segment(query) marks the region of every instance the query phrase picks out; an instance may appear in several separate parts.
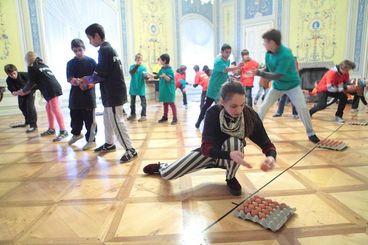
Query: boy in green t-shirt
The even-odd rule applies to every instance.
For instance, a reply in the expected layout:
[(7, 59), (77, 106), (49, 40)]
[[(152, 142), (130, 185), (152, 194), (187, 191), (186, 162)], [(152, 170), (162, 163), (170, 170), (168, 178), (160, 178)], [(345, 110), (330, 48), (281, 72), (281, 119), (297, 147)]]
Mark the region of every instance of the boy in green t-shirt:
[(305, 100), (300, 84), (300, 80), (293, 55), (290, 49), (281, 44), (281, 33), (277, 30), (273, 29), (263, 34), (262, 38), (264, 39), (264, 45), (267, 51), (265, 58), (266, 64), (266, 69), (262, 70), (257, 70), (255, 74), (262, 77), (273, 81), (272, 86), (261, 106), (260, 110), (258, 111), (259, 117), (263, 120), (267, 112), (270, 108), (283, 94), (287, 95), (296, 109), (303, 123), (310, 141), (317, 143), (320, 141), (313, 130), (310, 115)]
[(221, 48), (221, 55), (217, 56), (215, 59), (213, 70), (210, 78), (206, 96), (205, 102), (202, 108), (199, 116), (197, 121), (195, 125), (196, 128), (199, 128), (200, 124), (204, 118), (207, 110), (213, 103), (218, 100), (220, 95), (220, 91), (222, 84), (226, 82), (228, 78), (228, 73), (239, 69), (244, 64), (239, 62), (238, 66), (228, 67), (230, 66), (230, 62), (229, 58), (231, 54), (231, 46), (227, 44), (223, 44)]

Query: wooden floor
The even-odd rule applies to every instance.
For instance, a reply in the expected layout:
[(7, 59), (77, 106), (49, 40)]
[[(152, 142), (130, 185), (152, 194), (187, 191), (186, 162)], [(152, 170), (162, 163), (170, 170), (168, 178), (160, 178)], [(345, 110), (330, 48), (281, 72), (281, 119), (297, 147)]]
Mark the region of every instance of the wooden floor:
[[(37, 133), (26, 135), (23, 128), (11, 129), (8, 125), (12, 122), (22, 120), (21, 116), (0, 116), (0, 244), (191, 244), (368, 244), (367, 226), (368, 216), (368, 126), (339, 125), (333, 121), (336, 105), (314, 115), (312, 122), (319, 137), (343, 140), (350, 146), (346, 151), (338, 152), (316, 148), (308, 141), (301, 122), (292, 118), (288, 107), (282, 118), (272, 118), (272, 111), (268, 114), (264, 124), (278, 151), (277, 166), (274, 171), (266, 173), (260, 170), (259, 165), (263, 158), (258, 148), (248, 140), (245, 159), (255, 165), (251, 170), (241, 167), (236, 176), (243, 186), (243, 195), (237, 198), (229, 195), (225, 183), (225, 172), (219, 169), (205, 170), (168, 182), (154, 176), (145, 176), (141, 170), (146, 164), (157, 161), (170, 162), (200, 145), (200, 132), (193, 127), (198, 113), (198, 103), (191, 102), (187, 111), (178, 103), (179, 125), (156, 124), (162, 113), (161, 106), (150, 104), (148, 110), (148, 121), (143, 123), (133, 122), (126, 123), (135, 146), (139, 152), (139, 157), (134, 162), (124, 165), (118, 164), (123, 150), (101, 156), (94, 153), (81, 151), (84, 140), (71, 147), (65, 142), (52, 143), (50, 137), (40, 138)], [(250, 194), (258, 191), (261, 195), (297, 208), (296, 213), (281, 230), (275, 233), (264, 229), (258, 225), (237, 218), (231, 213), (220, 219)], [(98, 145), (104, 143), (102, 117), (98, 116)], [(39, 131), (47, 129), (45, 113), (39, 113)], [(368, 112), (362, 109), (354, 120), (368, 120)], [(284, 170), (295, 163), (293, 167), (265, 186), (264, 185)], [(348, 105), (344, 116), (347, 121), (352, 119)], [(69, 126), (69, 112), (65, 109), (65, 118)]]

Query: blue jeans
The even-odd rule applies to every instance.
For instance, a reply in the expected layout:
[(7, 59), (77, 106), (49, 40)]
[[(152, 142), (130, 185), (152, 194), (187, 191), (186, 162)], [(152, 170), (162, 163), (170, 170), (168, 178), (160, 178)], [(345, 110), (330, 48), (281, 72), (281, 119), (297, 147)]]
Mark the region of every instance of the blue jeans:
[(250, 107), (252, 108), (253, 103), (252, 100), (252, 87), (246, 86), (244, 88), (246, 95), (246, 104)]

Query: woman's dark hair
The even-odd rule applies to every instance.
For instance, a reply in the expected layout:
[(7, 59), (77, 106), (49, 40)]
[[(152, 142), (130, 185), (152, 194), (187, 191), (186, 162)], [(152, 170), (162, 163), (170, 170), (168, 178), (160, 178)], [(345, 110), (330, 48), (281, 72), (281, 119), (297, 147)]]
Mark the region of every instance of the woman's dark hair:
[(4, 66), (4, 70), (7, 75), (8, 75), (13, 72), (16, 71), (17, 71), (17, 67), (15, 65), (11, 64), (8, 64)]
[(71, 49), (76, 48), (83, 48), (85, 51), (85, 46), (82, 40), (77, 38), (75, 40), (74, 38), (71, 42)]
[(238, 94), (243, 95), (245, 96), (245, 92), (244, 88), (241, 83), (237, 82), (227, 82), (223, 84), (221, 88), (220, 95), (221, 97), (225, 102), (231, 99), (234, 94)]
[(169, 64), (170, 62), (170, 56), (167, 54), (162, 54), (160, 57), (160, 58), (165, 64)]
[(275, 29), (272, 29), (268, 31), (263, 34), (262, 37), (263, 39), (272, 40), (279, 46), (281, 45), (281, 32)]
[[(226, 102), (227, 101), (231, 99), (234, 94), (244, 95), (245, 97), (245, 92), (244, 88), (242, 84), (238, 82), (227, 82), (222, 85), (220, 94), (222, 99)], [(246, 137), (247, 137), (253, 133), (254, 128), (256, 119), (257, 119), (257, 115), (255, 111), (246, 105), (243, 110), (245, 127), (245, 131)]]
[(224, 51), (228, 49), (231, 49), (231, 46), (230, 45), (225, 43), (225, 44), (222, 45), (221, 50), (222, 51)]
[(198, 67), (200, 66), (196, 65), (192, 68), (197, 72), (198, 72), (200, 68)]
[(95, 23), (87, 27), (85, 31), (86, 35), (88, 35), (94, 37), (95, 37), (96, 32), (97, 33), (103, 41), (105, 38), (105, 34), (103, 26), (99, 24)]

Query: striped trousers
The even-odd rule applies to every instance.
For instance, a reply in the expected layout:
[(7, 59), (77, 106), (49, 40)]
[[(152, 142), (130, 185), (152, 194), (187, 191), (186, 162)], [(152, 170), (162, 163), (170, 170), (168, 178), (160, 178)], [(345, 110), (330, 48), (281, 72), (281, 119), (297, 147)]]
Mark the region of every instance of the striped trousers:
[[(199, 151), (193, 151), (171, 164), (160, 164), (160, 174), (162, 178), (167, 180), (174, 179), (178, 178), (187, 174), (197, 171), (201, 169), (212, 168), (221, 168), (226, 169), (226, 179), (233, 179), (240, 165), (231, 160), (223, 159), (215, 159), (205, 156)], [(234, 137), (231, 137), (225, 141), (222, 146), (222, 151), (239, 151), (244, 152), (244, 141)]]
[(132, 145), (130, 138), (128, 134), (127, 129), (124, 123), (123, 112), (123, 107), (122, 105), (120, 106), (108, 107), (104, 107), (103, 116), (104, 125), (105, 129), (104, 134), (105, 132), (105, 143), (112, 144), (114, 144), (114, 137), (115, 135), (117, 139), (122, 146), (125, 150), (133, 148)]

